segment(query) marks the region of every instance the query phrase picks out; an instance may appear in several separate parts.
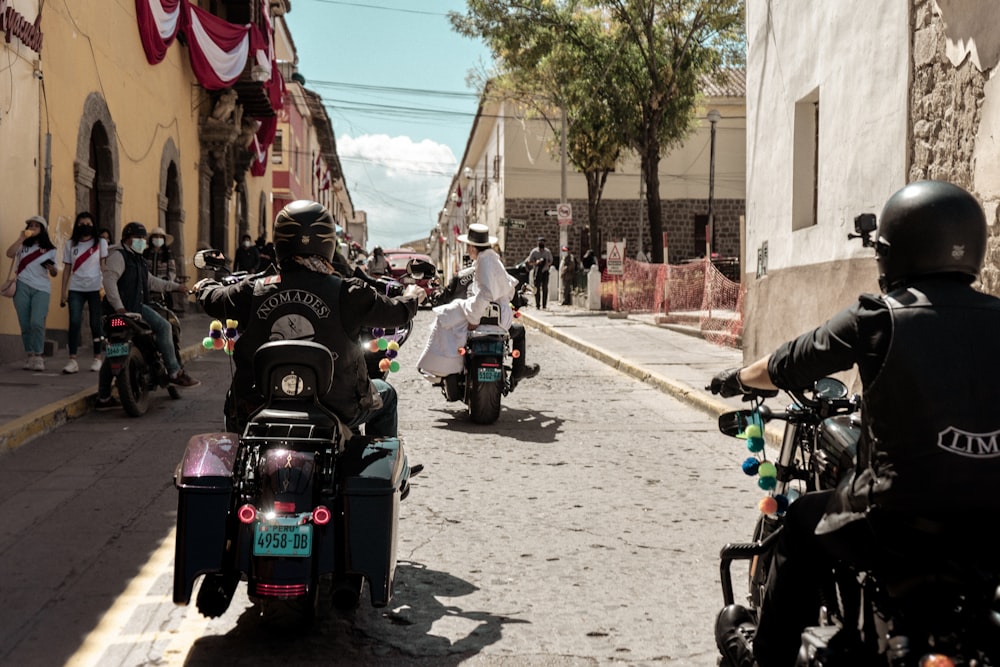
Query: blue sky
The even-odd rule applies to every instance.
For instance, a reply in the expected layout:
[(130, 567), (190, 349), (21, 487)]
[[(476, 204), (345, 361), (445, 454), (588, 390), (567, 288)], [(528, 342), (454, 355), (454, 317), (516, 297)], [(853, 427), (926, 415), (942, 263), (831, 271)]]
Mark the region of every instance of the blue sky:
[(489, 67), (489, 52), (480, 41), (462, 37), (452, 30), (445, 14), (450, 10), (465, 12), (465, 0), (378, 0), (354, 2), (335, 0), (294, 0), (286, 17), (298, 54), (300, 71), (308, 87), (322, 96), (332, 123), (341, 162), (354, 206), (369, 213), (369, 246), (391, 247), (428, 236), (444, 203), (452, 177), (463, 154), (478, 104), (476, 90), (466, 83), (470, 70)]

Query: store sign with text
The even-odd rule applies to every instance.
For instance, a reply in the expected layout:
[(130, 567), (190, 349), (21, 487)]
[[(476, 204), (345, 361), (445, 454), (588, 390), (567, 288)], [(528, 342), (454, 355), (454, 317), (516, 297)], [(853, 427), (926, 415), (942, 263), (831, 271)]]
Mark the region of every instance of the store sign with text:
[(41, 52), (43, 36), (40, 28), (41, 14), (39, 13), (33, 23), (28, 20), (11, 6), (8, 0), (0, 0), (0, 32), (5, 33), (5, 42), (10, 43), (12, 38), (16, 37), (26, 46), (37, 53)]

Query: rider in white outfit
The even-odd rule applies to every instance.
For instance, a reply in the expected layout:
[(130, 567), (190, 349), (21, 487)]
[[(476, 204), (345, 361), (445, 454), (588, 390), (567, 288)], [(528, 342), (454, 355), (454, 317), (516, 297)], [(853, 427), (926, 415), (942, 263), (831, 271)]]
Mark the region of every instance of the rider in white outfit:
[[(492, 248), (497, 239), (490, 235), (487, 225), (471, 224), (468, 234), (459, 236), (458, 240), (468, 245), (470, 257), (474, 260), (474, 278), (468, 289), (468, 296), (434, 308), (435, 317), (426, 346), (418, 362), (418, 367), (425, 375), (441, 377), (461, 372), (463, 363), (457, 349), (465, 344), (468, 332), (478, 324), (492, 301), (500, 306), (500, 326), (509, 331), (513, 322), (511, 303), (518, 281), (507, 272), (499, 256)], [(524, 374), (527, 378), (537, 374), (537, 366)]]

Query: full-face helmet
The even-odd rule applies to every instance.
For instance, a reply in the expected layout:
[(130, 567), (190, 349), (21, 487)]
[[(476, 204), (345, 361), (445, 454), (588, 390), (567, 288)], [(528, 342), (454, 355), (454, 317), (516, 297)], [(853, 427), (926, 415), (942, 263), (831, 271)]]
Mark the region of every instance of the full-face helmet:
[(298, 200), (288, 204), (276, 216), (273, 232), (275, 252), (279, 264), (289, 257), (315, 255), (332, 262), (337, 244), (335, 224), (330, 212), (319, 203), (307, 200)]
[(968, 276), (970, 283), (977, 277), (984, 261), (986, 247), (987, 229), (984, 212), (978, 201), (963, 188), (943, 181), (928, 180), (910, 183), (891, 196), (884, 206), (877, 229), (876, 256), (880, 274), (879, 281), (882, 291), (888, 291), (922, 276), (944, 273), (953, 273)]

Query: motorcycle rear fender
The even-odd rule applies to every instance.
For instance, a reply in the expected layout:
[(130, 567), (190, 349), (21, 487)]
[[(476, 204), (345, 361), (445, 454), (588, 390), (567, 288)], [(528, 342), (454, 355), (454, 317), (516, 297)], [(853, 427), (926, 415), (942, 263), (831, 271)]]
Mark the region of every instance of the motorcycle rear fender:
[(362, 574), (368, 581), (372, 607), (384, 607), (390, 599), (396, 564), (397, 525), (401, 492), (409, 476), (409, 469), (402, 442), (397, 438), (354, 438), (349, 444), (342, 459), (345, 470), (342, 496), (344, 512), (346, 548), (345, 553), (345, 570), (349, 573)]
[(189, 441), (182, 458), (175, 471), (174, 483), (179, 492), (175, 551), (173, 600), (177, 605), (189, 604), (195, 579), (200, 575), (221, 571), (225, 549), (227, 517), (230, 507), (233, 488), (232, 475), (239, 439), (236, 433), (221, 432), (195, 435)]

